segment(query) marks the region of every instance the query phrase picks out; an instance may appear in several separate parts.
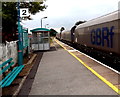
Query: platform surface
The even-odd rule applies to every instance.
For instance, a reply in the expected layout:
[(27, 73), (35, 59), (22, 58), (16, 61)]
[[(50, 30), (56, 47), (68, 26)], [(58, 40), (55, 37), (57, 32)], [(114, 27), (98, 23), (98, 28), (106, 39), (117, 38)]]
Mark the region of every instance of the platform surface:
[(66, 51), (63, 49), (62, 48), (58, 49), (55, 46), (56, 50), (45, 52), (44, 53), (40, 63), (39, 62), (39, 66), (30, 92), (29, 95), (116, 95), (118, 94), (114, 91), (102, 81), (92, 73), (77, 60)]

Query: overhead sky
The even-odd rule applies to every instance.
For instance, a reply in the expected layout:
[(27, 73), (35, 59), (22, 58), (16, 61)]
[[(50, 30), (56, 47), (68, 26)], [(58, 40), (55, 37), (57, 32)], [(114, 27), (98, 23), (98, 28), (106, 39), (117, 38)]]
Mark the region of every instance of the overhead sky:
[(44, 3), (49, 6), (45, 10), (45, 11), (35, 14), (37, 15), (32, 15), (33, 20), (31, 20), (23, 21), (22, 24), (26, 27), (30, 29), (37, 28), (37, 27), (41, 27), (41, 18), (45, 17), (49, 17), (47, 18), (42, 20), (43, 22), (43, 26), (44, 28), (46, 24), (50, 24), (45, 27), (47, 27), (56, 29), (58, 32), (62, 26), (65, 27), (66, 30), (71, 28), (76, 22), (80, 20), (84, 21), (84, 20), (88, 21), (90, 20), (98, 17), (112, 12), (118, 10), (118, 4), (119, 0), (48, 0)]

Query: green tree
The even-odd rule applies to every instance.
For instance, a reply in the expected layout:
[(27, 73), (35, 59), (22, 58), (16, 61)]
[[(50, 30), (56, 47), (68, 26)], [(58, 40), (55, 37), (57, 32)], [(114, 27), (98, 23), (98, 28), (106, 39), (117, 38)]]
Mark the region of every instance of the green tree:
[(50, 36), (56, 36), (56, 35), (58, 32), (54, 29), (51, 28), (50, 31)]
[(75, 23), (75, 26), (79, 26), (78, 25), (86, 22), (87, 21), (79, 21)]
[[(9, 41), (17, 40), (18, 38), (17, 34), (16, 36), (17, 26), (17, 2), (2, 2), (2, 42)], [(30, 3), (25, 2), (21, 2), (20, 4), (20, 8), (29, 8), (29, 13), (33, 14), (34, 16), (37, 12), (44, 11), (45, 8), (46, 10), (47, 6), (43, 3), (45, 2), (28, 2)], [(29, 19), (29, 20), (31, 19), (30, 16), (29, 16), (24, 19)]]
[(61, 27), (60, 32), (61, 32), (66, 29), (63, 27)]

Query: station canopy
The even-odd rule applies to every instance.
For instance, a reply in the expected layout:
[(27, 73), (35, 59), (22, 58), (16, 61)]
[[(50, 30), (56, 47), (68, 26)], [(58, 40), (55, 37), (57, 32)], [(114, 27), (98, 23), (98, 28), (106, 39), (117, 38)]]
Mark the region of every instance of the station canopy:
[(51, 30), (44, 28), (37, 28), (29, 31), (33, 32), (49, 32)]

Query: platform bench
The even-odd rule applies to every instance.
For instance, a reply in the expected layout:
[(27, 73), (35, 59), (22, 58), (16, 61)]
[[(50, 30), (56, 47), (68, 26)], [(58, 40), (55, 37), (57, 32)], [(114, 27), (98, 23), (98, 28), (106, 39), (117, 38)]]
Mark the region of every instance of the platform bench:
[[(13, 62), (13, 58), (8, 59), (7, 61), (3, 62), (2, 64), (0, 64), (0, 67), (1, 69), (0, 69), (0, 76), (4, 77), (1, 79), (1, 81), (0, 81), (0, 88), (6, 87), (10, 85), (21, 71), (23, 69), (24, 65), (21, 65), (21, 66), (16, 66), (16, 67), (13, 67), (14, 64), (14, 62)], [(7, 72), (7, 73), (6, 73)], [(3, 75), (3, 76), (2, 75)]]

